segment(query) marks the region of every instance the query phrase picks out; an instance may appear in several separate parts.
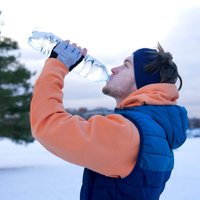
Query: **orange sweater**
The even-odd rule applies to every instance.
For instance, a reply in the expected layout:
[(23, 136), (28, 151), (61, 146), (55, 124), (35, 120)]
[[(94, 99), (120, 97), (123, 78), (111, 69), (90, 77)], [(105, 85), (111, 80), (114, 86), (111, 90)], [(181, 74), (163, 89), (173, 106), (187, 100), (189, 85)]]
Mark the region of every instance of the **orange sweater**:
[[(31, 127), (33, 136), (48, 150), (59, 157), (67, 161), (87, 168), (107, 176), (116, 177), (124, 177), (128, 175), (135, 165), (137, 158), (140, 141), (138, 130), (132, 122), (120, 115), (116, 114), (112, 114), (105, 116), (96, 115), (87, 120), (75, 115), (73, 116), (65, 111), (62, 100), (63, 96), (62, 90), (65, 76), (68, 72), (67, 68), (58, 60), (50, 57), (46, 62), (43, 70), (36, 83), (31, 104)], [(178, 97), (178, 92), (174, 84), (153, 84), (144, 87), (136, 91), (123, 100), (118, 107), (125, 107), (143, 105), (144, 103), (154, 105), (166, 105), (175, 104)]]

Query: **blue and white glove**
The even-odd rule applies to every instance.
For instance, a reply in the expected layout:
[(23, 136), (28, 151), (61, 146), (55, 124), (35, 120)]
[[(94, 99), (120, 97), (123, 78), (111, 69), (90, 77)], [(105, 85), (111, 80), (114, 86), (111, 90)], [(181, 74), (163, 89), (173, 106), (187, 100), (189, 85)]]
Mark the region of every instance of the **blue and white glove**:
[(81, 49), (76, 47), (76, 45), (70, 44), (70, 43), (66, 41), (61, 41), (63, 42), (58, 43), (53, 49), (50, 56), (48, 57), (52, 58), (56, 58), (58, 59), (65, 64), (65, 65), (69, 70), (70, 71), (75, 67), (84, 59), (84, 55), (81, 53)]

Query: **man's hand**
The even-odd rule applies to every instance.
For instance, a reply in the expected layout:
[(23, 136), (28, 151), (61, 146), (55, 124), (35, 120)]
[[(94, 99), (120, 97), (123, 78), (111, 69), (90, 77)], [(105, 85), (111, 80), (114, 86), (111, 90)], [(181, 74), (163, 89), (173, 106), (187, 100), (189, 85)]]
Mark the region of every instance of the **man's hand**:
[(68, 39), (67, 41), (63, 41), (57, 44), (53, 49), (51, 53), (50, 58), (56, 58), (58, 59), (65, 64), (65, 65), (69, 70), (70, 71), (80, 63), (84, 58), (87, 53), (87, 49), (85, 48), (77, 47), (77, 44), (75, 43), (70, 44), (70, 42)]

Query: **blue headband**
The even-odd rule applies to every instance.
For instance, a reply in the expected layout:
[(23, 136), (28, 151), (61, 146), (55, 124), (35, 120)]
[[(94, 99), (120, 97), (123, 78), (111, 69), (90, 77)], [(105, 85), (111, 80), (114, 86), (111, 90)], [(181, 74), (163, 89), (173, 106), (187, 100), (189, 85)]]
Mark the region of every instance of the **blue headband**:
[(144, 67), (154, 61), (156, 57), (156, 54), (157, 50), (153, 49), (143, 48), (138, 50), (137, 49), (134, 53), (133, 51), (134, 70), (135, 76), (135, 80), (137, 88), (138, 89), (146, 85), (154, 83), (160, 83), (160, 75), (158, 71), (157, 73), (151, 72), (153, 73), (145, 72)]

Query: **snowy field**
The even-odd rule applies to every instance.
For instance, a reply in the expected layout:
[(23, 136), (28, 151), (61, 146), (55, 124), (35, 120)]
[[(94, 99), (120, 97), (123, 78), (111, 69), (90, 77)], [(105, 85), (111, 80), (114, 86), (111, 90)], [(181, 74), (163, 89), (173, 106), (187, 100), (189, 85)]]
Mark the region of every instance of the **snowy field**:
[[(0, 200), (79, 200), (79, 192), (81, 184), (82, 173), (83, 169), (63, 161), (46, 151), (41, 145), (36, 142), (27, 146), (15, 144), (6, 139), (0, 139)], [(166, 188), (161, 197), (160, 200), (200, 200), (200, 138), (189, 138), (183, 147), (175, 151), (175, 168), (170, 179), (167, 184)]]

